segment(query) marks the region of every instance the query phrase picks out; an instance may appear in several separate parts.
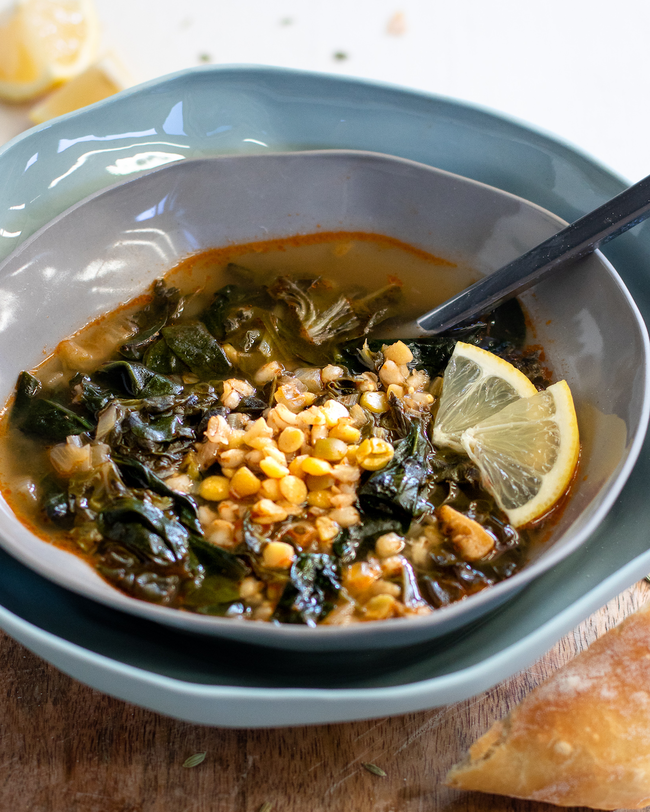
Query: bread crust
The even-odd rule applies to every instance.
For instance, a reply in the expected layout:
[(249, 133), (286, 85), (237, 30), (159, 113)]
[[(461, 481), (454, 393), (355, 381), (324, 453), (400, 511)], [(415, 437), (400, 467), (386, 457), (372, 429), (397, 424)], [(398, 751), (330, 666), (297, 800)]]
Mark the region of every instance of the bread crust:
[(588, 806), (598, 810), (637, 809), (650, 804), (650, 607), (649, 603), (596, 641), (529, 694), (508, 716), (494, 724), (486, 734), (474, 743), (464, 761), (452, 767), (445, 780), (447, 786), (551, 803), (561, 806)]

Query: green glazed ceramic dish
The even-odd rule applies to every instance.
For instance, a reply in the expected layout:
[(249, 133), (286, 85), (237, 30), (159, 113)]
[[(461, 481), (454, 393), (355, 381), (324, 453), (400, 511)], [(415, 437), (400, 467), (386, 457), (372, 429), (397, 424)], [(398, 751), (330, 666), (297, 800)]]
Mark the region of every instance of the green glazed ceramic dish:
[[(96, 604), (48, 582), (4, 553), (0, 554), (0, 626), (32, 650), (81, 681), (119, 697), (189, 721), (226, 726), (268, 726), (340, 721), (401, 713), (459, 700), (477, 693), (529, 664), (588, 614), (650, 570), (644, 519), (648, 460), (647, 441), (627, 485), (602, 525), (586, 544), (481, 623), (444, 640), (410, 647), (399, 658), (371, 650), (347, 665), (342, 657), (284, 653), (277, 666), (258, 673), (259, 651), (234, 643), (197, 646), (194, 639)], [(210, 67), (163, 78), (26, 133), (0, 150), (0, 256), (4, 256), (54, 216), (92, 192), (166, 163), (218, 154), (332, 148), (373, 150), (412, 159), (482, 181), (528, 199), (570, 221), (620, 191), (625, 184), (584, 156), (550, 138), (486, 112), (421, 93), (361, 81), (268, 68)], [(644, 226), (624, 236), (606, 250), (646, 318), (650, 312), (650, 289), (643, 270), (650, 259), (650, 231)], [(0, 321), (11, 317), (11, 302), (0, 293)]]

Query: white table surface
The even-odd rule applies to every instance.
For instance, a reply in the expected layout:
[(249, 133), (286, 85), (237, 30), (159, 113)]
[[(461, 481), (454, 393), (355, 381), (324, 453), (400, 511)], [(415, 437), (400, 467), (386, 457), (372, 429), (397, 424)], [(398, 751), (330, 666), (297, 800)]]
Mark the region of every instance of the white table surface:
[[(619, 4), (603, 0), (546, 0), (542, 3), (502, 0), (305, 0), (96, 0), (103, 31), (103, 49), (115, 51), (136, 82), (205, 62), (263, 64), (291, 67), (381, 80), (463, 100), (530, 124), (579, 149), (632, 183), (650, 173), (650, 72), (647, 61), (650, 3), (646, 0), (630, 0)], [(0, 105), (0, 144), (29, 126), (25, 106)], [(0, 10), (11, 5), (13, 0), (0, 0)]]

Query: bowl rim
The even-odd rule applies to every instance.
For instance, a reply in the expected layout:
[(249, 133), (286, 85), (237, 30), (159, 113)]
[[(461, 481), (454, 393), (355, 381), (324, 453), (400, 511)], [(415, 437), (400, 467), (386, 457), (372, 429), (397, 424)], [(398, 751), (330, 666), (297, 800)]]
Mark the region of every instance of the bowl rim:
[(118, 101), (140, 95), (156, 89), (206, 75), (242, 77), (267, 76), (285, 79), (303, 79), (349, 89), (368, 88), (410, 98), (415, 101), (425, 100), (447, 106), (464, 115), (479, 116), (497, 125), (504, 123), (525, 133), (534, 133), (536, 139), (546, 141), (555, 151), (560, 150), (570, 155), (572, 160), (578, 159), (596, 169), (605, 177), (629, 185), (629, 181), (602, 166), (585, 150), (541, 126), (531, 124), (518, 116), (498, 110), (478, 102), (470, 102), (457, 98), (384, 80), (330, 72), (256, 63), (223, 63), (198, 65), (173, 71), (136, 84), (98, 101), (32, 126), (0, 145), (0, 155), (37, 133), (54, 128), (63, 123), (86, 117), (88, 113), (112, 106)]
[[(585, 150), (541, 127), (531, 125), (514, 115), (495, 110), (491, 107), (385, 81), (335, 73), (253, 63), (228, 63), (200, 65), (182, 69), (142, 82), (92, 104), (33, 126), (0, 145), (0, 158), (8, 151), (16, 148), (33, 136), (51, 130), (55, 134), (62, 124), (72, 123), (126, 100), (174, 86), (182, 87), (188, 80), (204, 82), (206, 77), (228, 81), (233, 78), (250, 80), (270, 77), (277, 82), (292, 82), (296, 80), (320, 84), (326, 87), (353, 91), (362, 88), (382, 94), (382, 98), (393, 97), (405, 98), (416, 104), (429, 103), (449, 110), (460, 117), (477, 116), (494, 128), (506, 127), (518, 129), (524, 134), (534, 133), (536, 140), (545, 142), (554, 152), (562, 152), (571, 163), (578, 161), (592, 172), (596, 169), (603, 182), (619, 181), (616, 187), (624, 181), (599, 165)], [(30, 236), (11, 235), (19, 239), (9, 253), (0, 252), (0, 259), (4, 259)], [(97, 192), (106, 189), (112, 185), (101, 182), (97, 187)], [(144, 170), (139, 174), (133, 174), (131, 180), (155, 170)], [(209, 157), (229, 154), (217, 152)], [(290, 153), (299, 151), (289, 148)]]
[[(321, 625), (315, 628), (301, 625), (265, 623), (237, 623), (235, 619), (203, 616), (141, 601), (126, 595), (111, 586), (111, 597), (98, 593), (76, 577), (52, 577), (49, 569), (21, 548), (8, 544), (2, 535), (0, 542), (4, 549), (40, 574), (77, 593), (111, 607), (178, 628), (191, 627), (191, 631), (241, 639), (254, 644), (291, 647), (312, 641), (317, 648), (351, 646), (362, 634), (367, 648), (384, 644), (383, 637), (391, 635), (407, 621), (410, 628), (432, 628), (466, 613), (467, 601), (461, 601), (436, 610), (430, 615), (339, 626)], [(637, 306), (614, 266), (599, 252), (595, 253), (620, 290), (632, 313), (644, 347), (644, 385), (642, 406), (637, 429), (624, 461), (592, 516), (561, 549), (555, 547), (511, 577), (471, 597), (471, 607), (478, 609), (485, 603), (491, 604), (499, 597), (506, 599), (571, 554), (588, 539), (612, 507), (634, 466), (644, 441), (650, 414), (650, 343), (645, 323)], [(264, 160), (272, 157), (290, 161), (316, 157), (334, 160), (338, 157), (366, 158), (407, 165), (432, 174), (453, 177), (470, 186), (483, 188), (501, 197), (510, 198), (548, 217), (562, 227), (565, 221), (537, 204), (487, 184), (406, 158), (363, 150), (329, 149), (255, 154), (225, 155), (191, 159), (157, 168), (92, 193), (58, 215), (24, 240), (0, 265), (1, 274), (6, 265), (18, 258), (48, 229), (88, 202), (134, 184), (153, 174), (180, 172), (191, 165), (209, 162)], [(178, 623), (170, 622), (173, 617), (184, 620)], [(35, 535), (40, 543), (48, 543)]]

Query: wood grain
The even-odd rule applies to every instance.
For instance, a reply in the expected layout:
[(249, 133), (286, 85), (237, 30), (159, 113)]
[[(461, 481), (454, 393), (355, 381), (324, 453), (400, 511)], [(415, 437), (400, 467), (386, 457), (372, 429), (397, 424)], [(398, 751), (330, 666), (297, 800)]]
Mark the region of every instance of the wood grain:
[[(440, 783), (450, 765), (461, 757), (472, 741), (540, 682), (596, 638), (650, 598), (650, 584), (641, 581), (584, 622), (529, 669), (467, 701), (414, 714), (357, 723), (265, 730), (234, 730), (203, 727), (174, 720), (110, 698), (67, 677), (2, 634), (4, 656), (0, 671), (0, 812), (258, 812), (266, 801), (274, 812), (485, 812), (552, 812), (556, 807), (446, 789)], [(183, 767), (188, 757), (205, 752), (205, 760), (196, 767)], [(375, 764), (387, 773), (384, 778), (367, 771), (363, 763)]]

